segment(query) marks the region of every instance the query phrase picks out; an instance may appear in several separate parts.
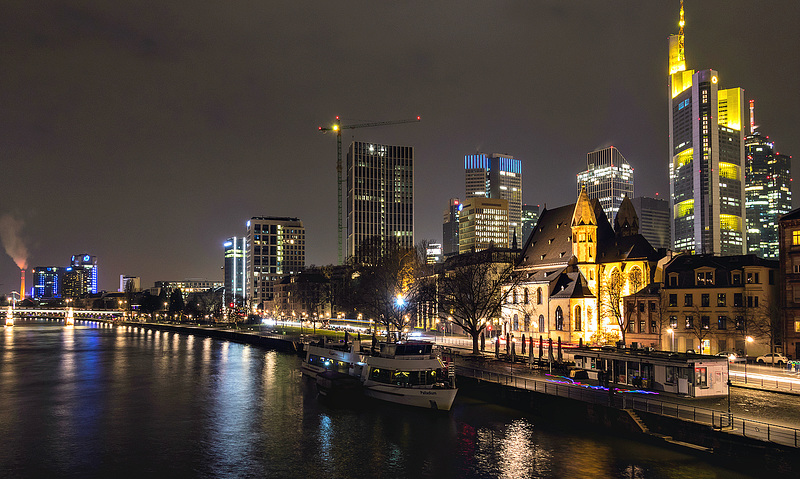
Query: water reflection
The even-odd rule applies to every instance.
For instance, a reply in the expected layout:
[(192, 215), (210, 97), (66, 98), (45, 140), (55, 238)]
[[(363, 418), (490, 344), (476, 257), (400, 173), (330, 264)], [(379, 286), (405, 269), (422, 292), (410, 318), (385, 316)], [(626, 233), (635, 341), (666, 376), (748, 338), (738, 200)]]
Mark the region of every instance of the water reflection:
[(460, 396), (449, 415), (367, 401), (350, 405), (336, 405), (318, 401), (313, 381), (300, 378), (300, 358), (239, 344), (133, 328), (83, 327), (66, 328), (57, 323), (45, 322), (26, 325), (0, 336), (3, 348), (0, 381), (0, 438), (14, 438), (0, 446), (0, 464), (8, 477), (120, 477), (166, 475), (201, 477), (415, 478), (638, 477), (737, 477), (733, 472), (716, 470), (689, 456), (609, 436), (599, 436), (577, 429), (543, 425), (524, 413)]

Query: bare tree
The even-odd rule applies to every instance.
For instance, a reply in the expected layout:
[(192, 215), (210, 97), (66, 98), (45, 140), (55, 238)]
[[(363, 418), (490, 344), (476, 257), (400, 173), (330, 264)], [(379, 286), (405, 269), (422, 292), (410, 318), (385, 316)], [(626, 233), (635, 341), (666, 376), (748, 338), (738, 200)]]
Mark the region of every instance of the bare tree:
[(359, 254), (355, 257), (362, 263), (354, 265), (356, 280), (354, 284), (354, 306), (384, 326), (388, 332), (395, 330), (402, 333), (414, 314), (423, 293), (423, 282), (419, 280), (425, 269), (424, 256), (420, 257), (418, 248), (403, 248), (395, 241), (372, 238), (362, 243)]
[[(749, 314), (746, 318), (747, 331), (754, 336), (763, 338), (768, 341), (770, 349), (770, 353), (774, 353), (775, 345), (782, 339), (782, 329), (781, 325), (782, 309), (777, 303), (764, 301), (761, 306), (752, 308), (746, 308)], [(774, 355), (771, 360), (774, 362)]]
[[(710, 323), (710, 313), (706, 311), (703, 311), (699, 305), (695, 304), (692, 310), (694, 313), (691, 320), (691, 324), (686, 325), (687, 329), (693, 333), (695, 337), (697, 337), (699, 341), (699, 351), (702, 352), (702, 344), (705, 339), (712, 334)], [(707, 322), (702, 318), (708, 318)]]
[[(621, 334), (621, 339), (624, 345), (626, 339), (626, 335), (628, 328), (628, 323), (623, 311), (623, 300), (624, 282), (621, 273), (615, 268), (610, 275), (606, 275), (599, 283), (598, 292), (599, 310), (598, 323), (601, 317), (608, 317), (614, 320), (618, 326)], [(599, 334), (601, 328), (597, 328)]]
[(503, 303), (519, 282), (519, 276), (514, 273), (513, 262), (501, 263), (474, 260), (458, 265), (443, 275), (439, 282), (440, 317), (445, 318), (451, 317), (453, 321), (472, 337), (473, 354), (479, 354), (479, 338), (490, 319), (500, 315)]

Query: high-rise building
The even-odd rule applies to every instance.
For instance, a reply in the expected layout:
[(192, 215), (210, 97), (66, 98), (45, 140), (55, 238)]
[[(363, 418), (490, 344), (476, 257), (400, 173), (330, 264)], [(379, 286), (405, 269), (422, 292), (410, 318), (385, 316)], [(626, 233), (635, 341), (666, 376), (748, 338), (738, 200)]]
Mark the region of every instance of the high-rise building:
[(351, 143), (347, 156), (347, 256), (352, 257), (358, 254), (359, 247), (366, 240), (377, 238), (382, 242), (389, 240), (396, 241), (399, 246), (405, 248), (412, 248), (414, 244), (413, 219), (414, 215), (413, 202), (414, 197), (413, 178), (414, 147), (384, 145), (356, 141)]
[(141, 291), (141, 278), (137, 276), (132, 276), (122, 274), (124, 275), (120, 275), (120, 281), (119, 292), (126, 292), (130, 283), (131, 292), (137, 292)]
[(298, 218), (280, 217), (252, 217), (247, 223), (245, 262), (246, 278), (245, 297), (249, 299), (252, 310), (270, 308), (274, 293), (273, 285), (285, 275), (296, 274), (305, 268), (305, 229), (302, 222)]
[(460, 212), (459, 223), (459, 254), (481, 251), (492, 246), (499, 248), (509, 248), (508, 211), (508, 201), (504, 199), (495, 199), (475, 197), (465, 201)]
[(444, 256), (447, 257), (458, 254), (459, 246), (458, 225), (459, 213), (461, 204), (458, 198), (451, 198), (448, 202), (448, 207), (444, 210), (443, 217), (443, 240), (442, 247)]
[(466, 199), (480, 197), (496, 199), (505, 199), (508, 203), (508, 218), (509, 238), (513, 238), (515, 231), (519, 242), (521, 229), (522, 203), (522, 162), (512, 156), (497, 153), (489, 155), (482, 153), (465, 156), (465, 175)]
[(234, 302), (234, 306), (242, 306), (245, 296), (246, 275), (245, 270), (245, 237), (230, 237), (223, 243), (224, 251), (224, 279), (223, 302), (226, 306)]
[(791, 210), (792, 203), (791, 186), (791, 157), (775, 151), (774, 143), (757, 131), (745, 138), (746, 160), (745, 183), (747, 236), (747, 251), (767, 259), (778, 259), (779, 252), (778, 219)]
[(631, 200), (639, 218), (639, 233), (643, 235), (653, 247), (657, 249), (664, 248), (669, 249), (671, 245), (670, 238), (670, 228), (669, 201), (660, 198), (644, 197), (636, 197)]
[(538, 221), (540, 210), (539, 205), (526, 205), (528, 204), (522, 206), (521, 233), (520, 238), (521, 242), (518, 246), (522, 247), (526, 244)]
[(98, 290), (98, 282), (97, 257), (87, 254), (80, 254), (71, 256), (71, 265), (64, 269), (61, 277), (62, 291), (62, 297), (69, 298), (77, 298), (87, 294), (97, 294)]
[(669, 100), (670, 186), (671, 237), (674, 250), (717, 255), (740, 255), (745, 253), (744, 143), (743, 139), (744, 93), (741, 88), (719, 89), (721, 79), (717, 71), (710, 69), (695, 71), (686, 69), (683, 27), (685, 20), (681, 6), (679, 34), (669, 37)]
[(426, 252), (426, 263), (429, 264), (441, 263), (444, 260), (442, 250), (442, 245), (438, 243), (431, 243), (427, 245)]
[(587, 170), (577, 175), (577, 194), (579, 195), (582, 188), (586, 188), (587, 195), (591, 199), (598, 199), (609, 221), (612, 222), (625, 196), (632, 198), (634, 193), (634, 183), (633, 170), (622, 154), (613, 146), (587, 153)]
[(35, 267), (33, 270), (33, 297), (36, 299), (56, 299), (62, 297), (61, 286), (61, 275), (64, 269), (62, 267)]

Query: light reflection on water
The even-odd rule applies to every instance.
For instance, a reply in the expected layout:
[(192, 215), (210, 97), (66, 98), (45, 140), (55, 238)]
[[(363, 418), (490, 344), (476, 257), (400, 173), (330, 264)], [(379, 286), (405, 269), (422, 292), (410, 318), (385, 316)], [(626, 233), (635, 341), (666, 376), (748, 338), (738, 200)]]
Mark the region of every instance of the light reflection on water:
[(459, 396), (449, 415), (370, 402), (344, 407), (318, 401), (313, 382), (299, 374), (300, 358), (249, 346), (139, 328), (78, 325), (69, 329), (57, 323), (21, 323), (0, 337), (0, 438), (14, 438), (0, 447), (0, 471), (14, 477), (94, 477), (170, 475), (201, 477), (422, 478), (657, 477), (741, 477), (711, 467), (691, 456), (609, 436), (539, 424), (521, 412)]

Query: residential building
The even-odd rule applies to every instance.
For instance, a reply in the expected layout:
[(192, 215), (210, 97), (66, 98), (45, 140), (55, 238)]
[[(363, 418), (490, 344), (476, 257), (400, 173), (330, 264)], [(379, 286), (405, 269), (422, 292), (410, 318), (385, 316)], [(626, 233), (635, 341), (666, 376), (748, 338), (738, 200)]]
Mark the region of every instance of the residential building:
[(248, 300), (252, 311), (270, 309), (273, 298), (273, 285), (285, 275), (297, 274), (305, 268), (305, 229), (301, 220), (290, 217), (259, 217), (248, 219), (245, 247), (245, 261), (246, 281), (245, 296)]
[(624, 197), (632, 198), (634, 193), (634, 184), (633, 169), (616, 147), (610, 146), (587, 154), (587, 170), (577, 175), (577, 190), (579, 195), (582, 188), (585, 188), (589, 198), (598, 200), (610, 223), (612, 222), (618, 211)]
[(508, 211), (508, 201), (504, 199), (493, 199), (481, 197), (473, 197), (464, 202), (459, 214), (459, 254), (480, 251), (491, 247), (504, 248), (509, 248)]
[(414, 185), (413, 180), (414, 148), (409, 146), (395, 146), (353, 141), (350, 145), (347, 156), (347, 256), (351, 258), (358, 254), (358, 249), (364, 241), (378, 238), (382, 242), (390, 239), (405, 248), (414, 248), (414, 202)]
[[(757, 355), (769, 351), (769, 343), (775, 336), (772, 331), (779, 294), (778, 283), (778, 262), (751, 255), (726, 256), (681, 254), (672, 259), (664, 268), (664, 298), (667, 321), (661, 327), (662, 348), (684, 352), (690, 350), (704, 354), (715, 354), (726, 351), (745, 352), (749, 355)], [(754, 341), (750, 345), (744, 346), (749, 335)], [(638, 321), (635, 316), (631, 320), (633, 327), (637, 327)], [(673, 331), (664, 335), (665, 329)]]
[(539, 205), (526, 205), (528, 204), (522, 206), (521, 233), (521, 245), (526, 245), (535, 227), (539, 217), (540, 208)]
[(451, 198), (448, 202), (448, 207), (444, 210), (443, 217), (443, 238), (442, 245), (444, 257), (447, 257), (458, 254), (459, 237), (458, 234), (458, 224), (459, 212), (461, 208), (461, 204), (458, 198)]
[(33, 299), (57, 299), (62, 297), (61, 275), (65, 269), (61, 267), (52, 266), (48, 267), (35, 267), (33, 270)]
[(574, 344), (613, 344), (622, 337), (620, 325), (624, 320), (622, 298), (639, 290), (654, 281), (660, 281), (657, 266), (661, 256), (638, 231), (638, 221), (635, 210), (627, 196), (622, 202), (612, 227), (598, 200), (590, 198), (583, 188), (576, 203), (552, 209), (544, 208), (535, 229), (524, 249), (516, 271), (523, 277), (503, 309), (503, 322), (514, 333), (532, 335)]
[(670, 235), (670, 216), (669, 201), (664, 199), (648, 197), (635, 197), (631, 201), (636, 211), (639, 221), (639, 231), (655, 249), (665, 248), (667, 249), (671, 248)]
[(229, 238), (223, 243), (224, 253), (224, 282), (223, 303), (228, 307), (235, 307), (244, 305), (246, 280), (245, 260), (246, 252), (246, 241), (244, 237), (234, 237)]
[(466, 199), (477, 198), (503, 199), (508, 202), (508, 231), (509, 242), (513, 242), (514, 236), (518, 237), (517, 242), (521, 242), (522, 192), (522, 162), (510, 155), (477, 153), (477, 154), (465, 156), (465, 175)]
[(789, 357), (796, 360), (800, 359), (800, 207), (781, 217), (779, 221), (779, 268), (780, 299), (779, 304), (782, 308), (781, 331), (783, 350)]
[(776, 151), (773, 142), (766, 136), (755, 132), (745, 138), (746, 162), (745, 186), (746, 196), (747, 250), (764, 258), (779, 259), (778, 219), (792, 209), (791, 176), (791, 157)]
[(717, 71), (710, 69), (695, 71), (686, 69), (683, 27), (684, 23), (683, 8), (681, 7), (680, 33), (669, 37), (669, 133), (671, 240), (674, 250), (701, 254), (740, 255), (746, 252), (745, 219), (743, 123), (744, 119), (744, 91), (740, 88), (720, 89), (724, 79)]

